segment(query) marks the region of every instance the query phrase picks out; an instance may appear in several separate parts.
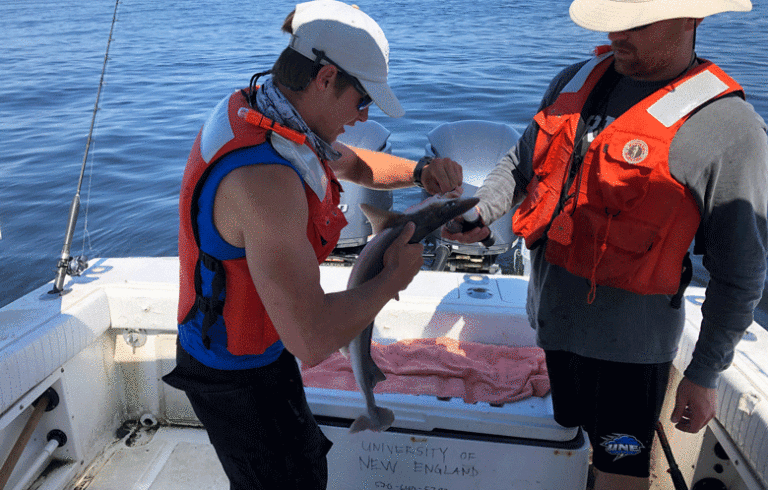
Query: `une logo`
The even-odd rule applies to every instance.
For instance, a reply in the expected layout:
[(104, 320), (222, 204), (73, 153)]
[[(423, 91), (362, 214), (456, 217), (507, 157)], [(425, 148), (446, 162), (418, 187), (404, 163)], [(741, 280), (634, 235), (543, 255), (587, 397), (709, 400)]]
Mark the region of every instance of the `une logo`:
[(614, 434), (603, 438), (604, 440), (601, 444), (606, 450), (608, 454), (615, 456), (614, 462), (615, 461), (624, 457), (636, 455), (640, 453), (644, 446), (638, 439), (633, 436), (624, 434)]

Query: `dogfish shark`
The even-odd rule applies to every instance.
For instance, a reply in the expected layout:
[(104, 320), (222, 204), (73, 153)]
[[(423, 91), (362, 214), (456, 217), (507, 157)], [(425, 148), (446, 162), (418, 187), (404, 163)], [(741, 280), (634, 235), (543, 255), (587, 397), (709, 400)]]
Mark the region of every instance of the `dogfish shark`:
[[(383, 270), (383, 259), (384, 253), (400, 234), (407, 223), (411, 220), (416, 225), (414, 233), (408, 243), (417, 243), (447, 222), (471, 209), (480, 201), (476, 198), (458, 198), (456, 193), (448, 193), (442, 196), (434, 195), (400, 213), (378, 209), (364, 204), (359, 204), (361, 209), (371, 223), (375, 235), (361, 251), (350, 273), (347, 288), (352, 288), (369, 280)], [(374, 325), (372, 321), (346, 348), (341, 349), (342, 353), (349, 358), (356, 381), (365, 399), (367, 411), (355, 420), (350, 429), (351, 434), (365, 430), (384, 431), (394, 422), (394, 414), (391, 410), (376, 405), (373, 390), (377, 383), (387, 378), (375, 363), (371, 356), (371, 340)]]

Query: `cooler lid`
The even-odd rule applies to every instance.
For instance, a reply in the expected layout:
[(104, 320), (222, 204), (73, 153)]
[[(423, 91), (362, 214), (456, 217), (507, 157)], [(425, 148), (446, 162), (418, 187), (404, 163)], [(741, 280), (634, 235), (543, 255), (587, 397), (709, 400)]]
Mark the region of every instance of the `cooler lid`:
[[(554, 421), (551, 395), (542, 398), (532, 397), (512, 403), (497, 406), (482, 402), (471, 404), (455, 398), (445, 400), (425, 395), (376, 394), (377, 404), (395, 411), (395, 420), (392, 427), (422, 431), (445, 430), (520, 438), (563, 442), (573, 440), (578, 435), (578, 428), (566, 428)], [(305, 391), (310, 408), (315, 415), (354, 420), (366, 410), (363, 396), (358, 392), (322, 388), (306, 387)]]

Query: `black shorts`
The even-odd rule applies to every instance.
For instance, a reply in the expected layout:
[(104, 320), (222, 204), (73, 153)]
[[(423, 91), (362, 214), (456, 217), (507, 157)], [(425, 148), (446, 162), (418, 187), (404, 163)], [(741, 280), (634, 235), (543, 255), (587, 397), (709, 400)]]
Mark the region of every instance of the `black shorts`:
[(647, 478), (650, 472), (650, 454), (656, 422), (659, 418), (668, 382), (671, 362), (656, 364), (636, 364), (606, 361), (584, 357), (564, 351), (546, 351), (546, 358), (556, 421), (566, 427), (581, 426), (589, 435), (593, 451), (593, 464), (598, 470), (609, 473)]
[(272, 364), (258, 368), (239, 371), (225, 371), (213, 369), (201, 364), (180, 347), (177, 347), (177, 367), (162, 379), (172, 386), (185, 391), (197, 416), (207, 431), (211, 442), (230, 482), (230, 490), (272, 490), (276, 489), (299, 490), (324, 490), (327, 486), (327, 465), (326, 456), (332, 444), (321, 431), (307, 404), (300, 373), (295, 359), (287, 350)]

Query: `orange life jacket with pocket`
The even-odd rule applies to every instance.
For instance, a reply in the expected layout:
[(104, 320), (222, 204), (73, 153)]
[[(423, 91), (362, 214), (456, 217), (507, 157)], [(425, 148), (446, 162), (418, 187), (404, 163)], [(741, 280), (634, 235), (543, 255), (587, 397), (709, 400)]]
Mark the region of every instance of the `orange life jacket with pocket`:
[[(534, 117), (539, 127), (533, 158), (533, 177), (527, 188), (527, 196), (513, 215), (513, 232), (525, 238), (527, 247), (546, 246), (545, 257), (547, 261), (591, 281), (590, 303), (594, 298), (595, 284), (620, 288), (639, 294), (675, 294), (679, 288), (684, 258), (700, 224), (700, 210), (690, 191), (670, 174), (668, 162), (669, 149), (677, 131), (697, 108), (718, 97), (737, 92), (743, 97), (743, 89), (717, 66), (706, 61), (638, 103), (608, 125), (589, 145), (581, 162), (574, 151), (580, 117), (589, 96), (612, 62), (612, 54), (604, 52), (586, 64), (566, 86), (555, 101)], [(568, 189), (563, 189), (574, 164), (581, 166)]]

